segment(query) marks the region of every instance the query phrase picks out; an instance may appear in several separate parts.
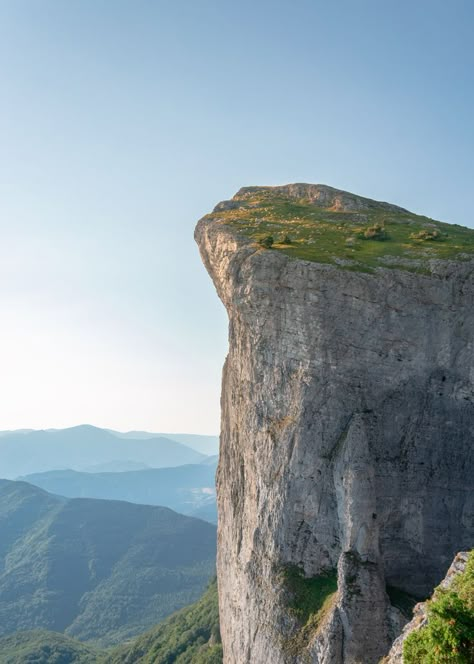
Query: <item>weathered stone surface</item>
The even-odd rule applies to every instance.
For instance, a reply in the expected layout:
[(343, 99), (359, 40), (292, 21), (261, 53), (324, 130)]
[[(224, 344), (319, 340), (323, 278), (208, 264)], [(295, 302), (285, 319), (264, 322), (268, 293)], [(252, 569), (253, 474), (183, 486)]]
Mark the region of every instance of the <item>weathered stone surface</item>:
[[(291, 258), (277, 251), (263, 249), (226, 225), (204, 218), (197, 226), (196, 237), (204, 263), (229, 314), (229, 351), (223, 371), (221, 449), (217, 483), (219, 512), (218, 562), (221, 626), (226, 664), (287, 664), (291, 662), (370, 664), (383, 657), (402, 625), (385, 592), (385, 583), (421, 597), (427, 596), (442, 577), (456, 550), (472, 547), (474, 536), (473, 461), (474, 399), (474, 262), (437, 261), (430, 276), (381, 267), (371, 274)], [(286, 564), (298, 564), (309, 578), (338, 566), (339, 584), (337, 600), (300, 653), (285, 647), (301, 627), (289, 611), (279, 569)], [(354, 205), (362, 211), (366, 200), (320, 186), (325, 205), (336, 205), (333, 191), (338, 192), (339, 205)]]

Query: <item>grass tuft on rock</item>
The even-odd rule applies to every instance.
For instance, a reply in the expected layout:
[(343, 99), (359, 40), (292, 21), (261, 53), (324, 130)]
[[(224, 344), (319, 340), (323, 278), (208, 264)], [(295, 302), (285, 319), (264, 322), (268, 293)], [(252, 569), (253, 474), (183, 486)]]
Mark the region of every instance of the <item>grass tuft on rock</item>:
[(301, 628), (291, 637), (284, 640), (283, 647), (288, 655), (297, 656), (304, 652), (321, 623), (333, 606), (337, 596), (337, 570), (331, 570), (315, 577), (305, 577), (303, 570), (295, 565), (285, 565), (282, 569), (281, 573), (283, 585), (287, 598), (287, 606), (290, 614), (295, 617)]

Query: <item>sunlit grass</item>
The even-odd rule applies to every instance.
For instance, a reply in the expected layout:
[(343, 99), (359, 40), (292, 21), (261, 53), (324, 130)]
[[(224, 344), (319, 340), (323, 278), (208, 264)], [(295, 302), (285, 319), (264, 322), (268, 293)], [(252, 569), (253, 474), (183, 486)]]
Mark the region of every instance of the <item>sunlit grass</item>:
[[(253, 240), (262, 251), (278, 251), (294, 258), (329, 264), (337, 264), (346, 269), (370, 271), (378, 267), (387, 267), (424, 272), (429, 271), (429, 259), (447, 259), (464, 260), (474, 256), (474, 229), (448, 224), (402, 210), (393, 210), (370, 208), (354, 211), (346, 211), (322, 208), (305, 199), (295, 199), (267, 190), (260, 190), (244, 196), (234, 209), (220, 209), (211, 214), (210, 218)], [(270, 236), (274, 242), (269, 246), (262, 246)], [(370, 230), (378, 227), (381, 231), (374, 232)]]

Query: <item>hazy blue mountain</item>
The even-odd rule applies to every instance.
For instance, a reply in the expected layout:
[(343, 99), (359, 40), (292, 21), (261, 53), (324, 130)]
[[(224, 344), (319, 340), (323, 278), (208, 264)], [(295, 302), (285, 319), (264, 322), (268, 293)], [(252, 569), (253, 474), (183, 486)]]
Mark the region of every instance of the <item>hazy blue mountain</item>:
[(189, 514), (194, 517), (199, 518), (212, 523), (217, 524), (217, 507), (215, 497), (212, 502), (209, 502), (198, 507)]
[[(146, 464), (129, 460), (113, 460), (113, 461), (101, 463), (83, 467), (80, 470), (87, 473), (97, 473), (118, 472), (122, 472), (142, 470), (151, 468)], [(208, 457), (206, 457), (201, 463), (205, 463)]]
[(219, 451), (219, 436), (209, 435), (209, 436), (192, 434), (174, 434), (170, 433), (165, 435), (170, 439), (188, 446), (206, 455), (216, 455)]
[(219, 457), (218, 454), (216, 454), (207, 457), (200, 462), (203, 464), (208, 465), (217, 466), (218, 461)]
[(216, 455), (219, 451), (219, 437), (214, 435), (183, 434), (167, 433), (154, 433), (142, 431), (119, 432), (112, 430), (108, 430), (113, 434), (122, 438), (146, 439), (156, 437), (163, 437), (178, 442), (194, 449), (206, 455)]
[(113, 473), (87, 473), (68, 470), (49, 471), (44, 473), (28, 475), (20, 478), (52, 493), (73, 498), (82, 497), (123, 500), (135, 503), (166, 506), (184, 514), (196, 516), (216, 523), (215, 480), (216, 463), (208, 464), (197, 464), (166, 468)]
[(155, 468), (197, 463), (204, 459), (204, 455), (176, 441), (160, 437), (155, 437), (144, 439), (122, 438), (106, 430), (86, 425), (61, 430), (6, 432), (0, 437), (0, 476), (13, 479), (19, 476), (56, 469), (69, 468), (78, 470), (100, 464), (116, 463), (120, 461), (139, 463)]
[(0, 480), (0, 636), (20, 630), (43, 629), (65, 632), (82, 640), (90, 640), (102, 645), (117, 643), (144, 631), (174, 611), (196, 600), (214, 573), (216, 537), (215, 525), (184, 516), (165, 508), (114, 501), (87, 499), (69, 499), (53, 495), (27, 483)]
[(15, 430), (6, 430), (0, 431), (0, 437), (11, 434), (17, 434), (28, 433), (34, 431), (33, 429), (17, 429)]

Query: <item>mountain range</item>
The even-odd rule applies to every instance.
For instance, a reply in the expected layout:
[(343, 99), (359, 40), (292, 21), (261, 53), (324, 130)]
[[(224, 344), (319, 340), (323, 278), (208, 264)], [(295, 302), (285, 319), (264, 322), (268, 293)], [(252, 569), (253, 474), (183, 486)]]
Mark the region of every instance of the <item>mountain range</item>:
[(163, 433), (154, 433), (143, 431), (118, 432), (114, 430), (107, 430), (118, 437), (123, 438), (141, 439), (158, 438), (166, 438), (173, 441), (178, 442), (200, 452), (205, 455), (216, 455), (219, 450), (219, 437), (214, 435), (210, 435)]
[(178, 514), (166, 508), (113, 501), (80, 498), (72, 499), (53, 495), (28, 483), (0, 479), (0, 636), (21, 630), (44, 629), (60, 632), (105, 646), (123, 641), (147, 629), (174, 611), (198, 599), (214, 572), (215, 564), (216, 530), (212, 524)]
[(164, 506), (185, 514), (199, 517), (215, 523), (217, 519), (215, 493), (215, 483), (216, 459), (210, 456), (208, 464), (207, 459), (202, 463), (169, 468), (149, 469), (124, 472), (87, 473), (70, 470), (60, 470), (24, 476), (21, 479), (52, 493), (72, 498), (82, 497), (121, 500), (143, 504)]
[[(172, 434), (173, 439), (142, 432), (123, 434), (87, 425), (83, 425), (66, 429), (50, 430), (25, 430), (0, 432), (0, 475), (7, 479), (14, 479), (19, 476), (57, 469), (66, 469), (82, 470), (96, 467), (104, 469), (130, 469), (136, 466), (158, 468), (198, 463), (206, 458), (204, 454), (178, 440), (181, 436)], [(217, 445), (211, 444), (215, 437), (197, 436), (183, 435), (182, 439), (188, 440), (199, 446), (214, 450)]]

